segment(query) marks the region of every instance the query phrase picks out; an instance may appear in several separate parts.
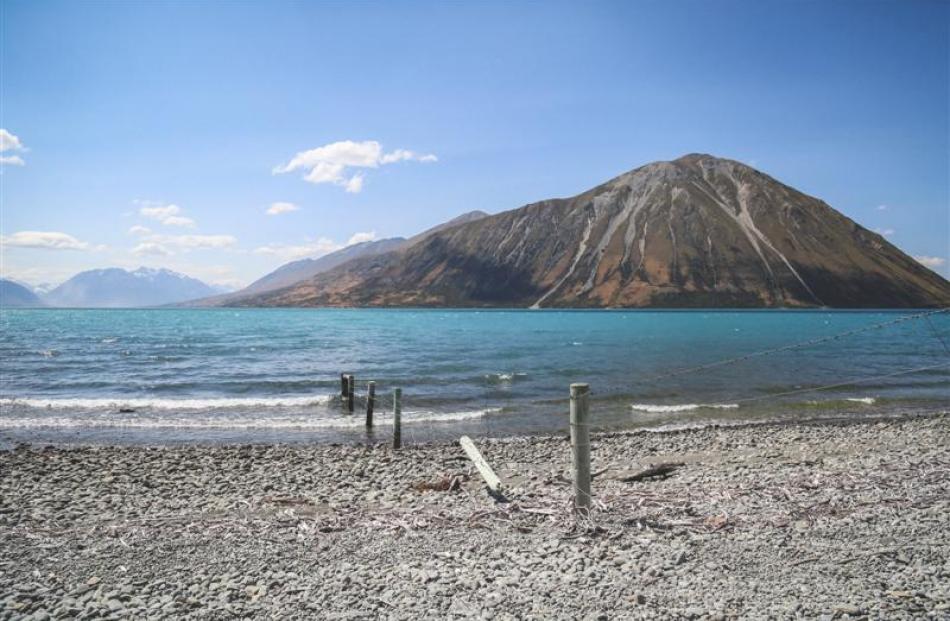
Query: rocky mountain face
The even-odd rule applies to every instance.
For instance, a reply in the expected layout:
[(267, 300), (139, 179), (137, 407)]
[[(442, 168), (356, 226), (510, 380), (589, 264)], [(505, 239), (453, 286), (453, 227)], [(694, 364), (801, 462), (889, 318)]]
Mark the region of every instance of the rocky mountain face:
[(92, 270), (79, 273), (49, 292), (44, 299), (49, 305), (64, 307), (143, 307), (164, 305), (216, 294), (220, 291), (201, 281), (167, 269), (140, 268), (133, 271), (116, 268)]
[(670, 162), (650, 163), (572, 198), (548, 200), (439, 230), (411, 246), (388, 253), (352, 260), (290, 287), (234, 300), (239, 305), (290, 306), (503, 306), (528, 307), (924, 307), (950, 305), (950, 282), (919, 264), (876, 233), (862, 227), (825, 204), (739, 162), (694, 153)]
[(4, 279), (0, 278), (0, 308), (33, 308), (45, 306), (42, 300), (31, 290), (27, 287), (21, 284), (8, 279)]

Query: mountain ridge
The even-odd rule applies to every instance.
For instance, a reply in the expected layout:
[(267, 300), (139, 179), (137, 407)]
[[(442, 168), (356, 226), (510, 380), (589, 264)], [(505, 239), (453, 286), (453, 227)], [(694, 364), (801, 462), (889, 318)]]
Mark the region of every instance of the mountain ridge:
[(199, 280), (169, 269), (140, 267), (134, 270), (113, 267), (80, 272), (44, 295), (43, 299), (49, 306), (66, 307), (121, 308), (159, 306), (220, 293), (220, 291)]
[(7, 278), (0, 278), (0, 308), (38, 308), (46, 306), (40, 297), (29, 287), (23, 284)]
[(232, 301), (289, 287), (352, 260), (386, 253), (391, 251), (410, 247), (422, 241), (427, 237), (452, 226), (473, 221), (488, 216), (485, 212), (476, 210), (464, 213), (438, 225), (432, 227), (410, 238), (396, 237), (357, 243), (316, 258), (303, 258), (282, 265), (256, 280), (246, 287), (238, 291), (209, 298), (187, 301), (186, 306), (216, 306), (227, 305)]
[(693, 152), (675, 160), (647, 163), (573, 197), (544, 200), (441, 230), (409, 248), (350, 261), (296, 285), (261, 295), (237, 299), (238, 305), (289, 306), (465, 306), (564, 307), (892, 307), (935, 306), (950, 303), (950, 284), (888, 242), (820, 201), (738, 161)]

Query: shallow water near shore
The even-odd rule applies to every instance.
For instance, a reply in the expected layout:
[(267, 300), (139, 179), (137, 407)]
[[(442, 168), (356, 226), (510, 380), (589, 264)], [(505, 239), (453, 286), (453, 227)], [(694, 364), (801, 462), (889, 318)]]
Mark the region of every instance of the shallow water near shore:
[[(388, 440), (392, 388), (403, 387), (404, 439), (410, 443), (446, 439), (460, 435), (496, 436), (562, 432), (566, 429), (568, 384), (588, 381), (592, 388), (592, 425), (605, 429), (673, 427), (754, 421), (888, 416), (945, 409), (950, 401), (950, 314), (942, 313), (898, 322), (916, 311), (593, 311), (306, 309), (3, 310), (0, 314), (0, 441), (122, 443), (377, 441)], [(346, 414), (338, 397), (341, 371), (356, 374), (358, 402), (355, 415)], [(377, 381), (376, 429), (367, 434), (362, 413), (366, 380)], [(814, 344), (701, 369), (694, 368), (811, 340)], [(826, 337), (859, 330), (831, 341)]]

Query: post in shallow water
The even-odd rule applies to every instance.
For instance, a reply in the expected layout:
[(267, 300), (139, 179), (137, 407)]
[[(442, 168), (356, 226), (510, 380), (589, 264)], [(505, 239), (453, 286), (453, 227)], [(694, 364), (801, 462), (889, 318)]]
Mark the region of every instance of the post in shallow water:
[(368, 384), (366, 418), (366, 428), (373, 428), (373, 420), (375, 396), (375, 381), (369, 381)]

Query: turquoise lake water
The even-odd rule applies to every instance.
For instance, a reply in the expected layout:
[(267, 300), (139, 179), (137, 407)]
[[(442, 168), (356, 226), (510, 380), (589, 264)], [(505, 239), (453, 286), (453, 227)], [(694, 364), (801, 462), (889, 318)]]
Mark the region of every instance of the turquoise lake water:
[[(403, 388), (404, 437), (409, 443), (445, 439), (465, 433), (475, 436), (562, 432), (567, 428), (568, 388), (573, 381), (592, 385), (591, 420), (596, 428), (664, 428), (721, 422), (879, 416), (948, 409), (950, 398), (950, 313), (899, 321), (915, 311), (885, 312), (803, 311), (591, 311), (263, 309), (139, 310), (5, 310), (0, 311), (0, 441), (158, 443), (167, 442), (386, 441), (390, 430), (391, 390)], [(346, 415), (339, 398), (340, 372), (353, 372), (357, 379), (357, 414)], [(368, 435), (361, 412), (366, 380), (377, 383), (377, 427)], [(811, 345), (677, 374), (677, 370), (704, 365), (816, 339)], [(860, 332), (831, 340), (825, 338), (855, 330)]]

